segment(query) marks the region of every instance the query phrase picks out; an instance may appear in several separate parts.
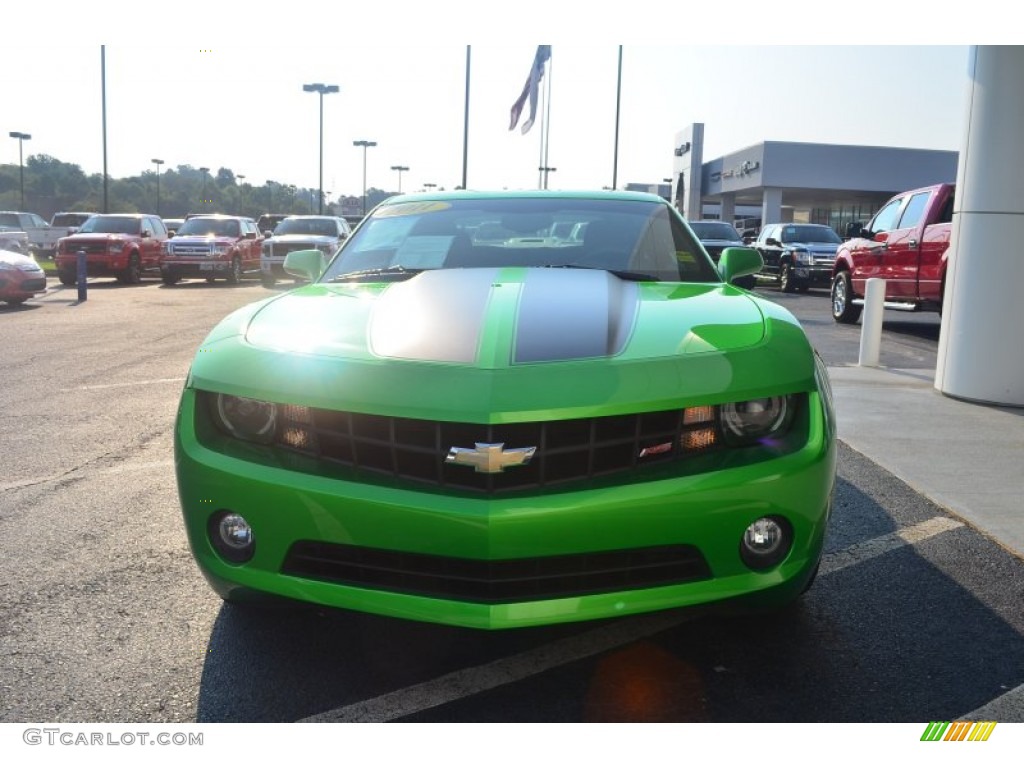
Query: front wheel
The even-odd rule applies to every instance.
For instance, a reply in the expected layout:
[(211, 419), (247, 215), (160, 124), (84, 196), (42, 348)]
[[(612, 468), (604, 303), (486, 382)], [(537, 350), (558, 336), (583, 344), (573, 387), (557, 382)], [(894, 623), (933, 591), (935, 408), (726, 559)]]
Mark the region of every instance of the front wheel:
[(835, 275), (831, 289), (831, 300), (832, 316), (836, 322), (844, 324), (855, 324), (861, 315), (862, 307), (852, 303), (854, 294), (849, 272), (844, 270)]
[(781, 291), (785, 293), (791, 293), (795, 292), (797, 288), (793, 274), (792, 266), (789, 262), (785, 262), (780, 266), (779, 286)]
[(236, 285), (240, 283), (242, 275), (241, 263), (239, 258), (237, 256), (232, 259), (230, 274), (229, 272), (227, 279), (228, 284)]
[(118, 280), (125, 284), (137, 284), (141, 282), (141, 269), (138, 254), (132, 254), (129, 259), (128, 267), (118, 276)]
[(276, 284), (276, 278), (271, 274), (267, 274), (265, 273), (261, 275), (261, 282), (263, 287), (269, 289), (273, 289)]
[(75, 272), (63, 270), (60, 270), (58, 274), (58, 278), (61, 284), (65, 286), (72, 286), (76, 284), (77, 280), (77, 276)]

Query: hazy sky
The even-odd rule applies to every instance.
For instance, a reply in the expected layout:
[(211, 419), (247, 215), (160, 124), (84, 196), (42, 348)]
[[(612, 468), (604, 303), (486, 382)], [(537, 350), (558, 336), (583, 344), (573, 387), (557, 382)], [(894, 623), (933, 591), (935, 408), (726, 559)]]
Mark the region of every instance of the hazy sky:
[[(508, 129), (510, 108), (526, 80), (537, 42), (551, 42), (549, 163), (551, 188), (595, 188), (613, 183), (618, 38), (643, 40), (623, 47), (617, 181), (656, 183), (671, 174), (674, 133), (692, 122), (705, 123), (705, 160), (766, 140), (957, 149), (963, 134), (969, 41), (932, 46), (907, 43), (858, 47), (749, 46), (746, 41), (828, 38), (805, 33), (818, 22), (775, 19), (770, 27), (798, 34), (756, 35), (753, 30), (770, 28), (755, 17), (732, 14), (727, 21), (687, 16), (684, 3), (632, 3), (613, 7), (636, 11), (627, 19), (564, 10), (536, 24), (544, 3), (469, 4), (452, 1), (432, 4), (379, 3), (356, 19), (344, 3), (288, 3), (277, 18), (262, 6), (240, 6), (246, 17), (231, 34), (225, 33), (238, 19), (190, 1), (115, 6), (138, 9), (133, 18), (75, 10), (82, 25), (62, 28), (49, 45), (20, 46), (16, 35), (0, 50), (0, 130), (30, 133), (24, 153), (50, 155), (94, 173), (103, 170), (100, 45), (106, 43), (107, 152), (109, 174), (120, 177), (154, 169), (151, 158), (163, 158), (165, 170), (183, 164), (232, 169), (257, 185), (267, 179), (315, 188), (318, 184), (319, 96), (301, 90), (304, 83), (336, 84), (341, 92), (324, 97), (324, 188), (334, 195), (361, 193), (364, 152), (353, 140), (377, 141), (366, 153), (368, 186), (395, 190), (399, 179), (392, 165), (409, 166), (401, 179), (404, 192), (428, 182), (451, 188), (462, 181), (467, 39), (471, 41), (468, 183), (473, 188), (528, 188), (537, 186), (541, 123), (525, 135)], [(18, 141), (2, 136), (0, 163), (18, 163)], [(31, 6), (37, 21), (60, 3)], [(137, 32), (155, 23), (160, 30), (147, 41)], [(476, 7), (473, 18), (458, 18), (458, 8)], [(826, 26), (840, 39), (859, 37), (837, 34), (838, 19)], [(607, 38), (581, 33), (588, 24)]]

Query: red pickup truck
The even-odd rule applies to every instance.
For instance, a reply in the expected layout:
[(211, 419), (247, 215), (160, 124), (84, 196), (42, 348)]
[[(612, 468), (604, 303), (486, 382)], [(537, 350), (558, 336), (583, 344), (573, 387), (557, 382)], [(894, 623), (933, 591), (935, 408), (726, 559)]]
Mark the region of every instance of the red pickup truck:
[(866, 281), (871, 278), (884, 278), (886, 282), (885, 307), (889, 309), (941, 311), (943, 299), (955, 188), (954, 184), (941, 184), (904, 192), (894, 197), (881, 208), (867, 225), (839, 247), (833, 272), (831, 295), (833, 319), (840, 323), (855, 323), (861, 314)]

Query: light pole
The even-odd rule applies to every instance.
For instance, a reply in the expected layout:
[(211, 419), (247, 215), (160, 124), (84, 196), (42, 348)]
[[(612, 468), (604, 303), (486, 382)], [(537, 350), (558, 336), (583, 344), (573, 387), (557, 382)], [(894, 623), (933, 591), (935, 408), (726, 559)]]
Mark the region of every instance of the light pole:
[(424, 182), (423, 187), (428, 190), (432, 190), (437, 187), (437, 183), (425, 183)]
[(21, 209), (23, 212), (25, 208), (24, 187), (24, 176), (23, 153), (23, 141), (32, 139), (30, 134), (14, 131), (9, 133), (10, 138), (15, 138), (19, 140), (19, 163), (20, 183)]
[(366, 183), (366, 154), (367, 148), (377, 146), (376, 141), (361, 140), (353, 141), (353, 146), (358, 146), (363, 148), (363, 189), (362, 212), (364, 217), (366, 214), (366, 208), (367, 198), (366, 192), (367, 188)]
[(320, 109), (319, 132), (319, 195), (320, 199), (319, 214), (323, 214), (323, 101), (323, 96), (328, 93), (335, 93), (339, 92), (339, 86), (335, 85), (326, 85), (322, 83), (303, 84), (303, 92), (315, 92), (319, 94)]
[(401, 175), (403, 171), (408, 171), (411, 169), (409, 167), (400, 165), (391, 166), (391, 170), (398, 171), (398, 192), (401, 193)]
[(199, 170), (203, 175), (202, 197), (201, 201), (204, 207), (207, 205), (206, 187), (207, 175), (210, 169), (207, 167), (200, 167)]
[(161, 170), (160, 166), (165, 162), (161, 159), (154, 158), (150, 161), (156, 165), (156, 214), (159, 218), (160, 212), (160, 178)]
[(557, 168), (545, 166), (541, 166), (537, 169), (543, 174), (543, 189), (548, 189), (548, 173), (557, 171)]

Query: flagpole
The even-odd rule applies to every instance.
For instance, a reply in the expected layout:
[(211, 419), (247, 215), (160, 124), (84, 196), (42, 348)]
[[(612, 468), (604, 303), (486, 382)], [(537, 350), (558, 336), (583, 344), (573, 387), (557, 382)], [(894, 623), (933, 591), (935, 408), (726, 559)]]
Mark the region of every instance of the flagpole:
[(471, 53), (471, 45), (466, 45), (466, 66), (465, 99), (464, 132), (463, 156), (462, 189), (467, 189), (468, 148), (469, 109), (470, 97), (470, 75)]
[(543, 144), (544, 148), (543, 152), (544, 182), (543, 188), (548, 190), (548, 178), (550, 170), (549, 163), (550, 125), (551, 90), (553, 67), (553, 55), (549, 55), (547, 65), (546, 92), (545, 110), (546, 114), (542, 131), (544, 135)]
[(538, 186), (538, 189), (544, 189), (544, 132), (546, 120), (545, 119), (545, 109), (547, 97), (547, 84), (548, 80), (546, 77), (542, 84), (541, 97), (543, 101), (540, 111), (540, 118), (541, 126), (539, 132)]
[(616, 107), (614, 152), (612, 190), (617, 189), (617, 174), (619, 143), (620, 116), (621, 100), (622, 70), (622, 63), (623, 45), (618, 45), (618, 69), (617, 86)]

